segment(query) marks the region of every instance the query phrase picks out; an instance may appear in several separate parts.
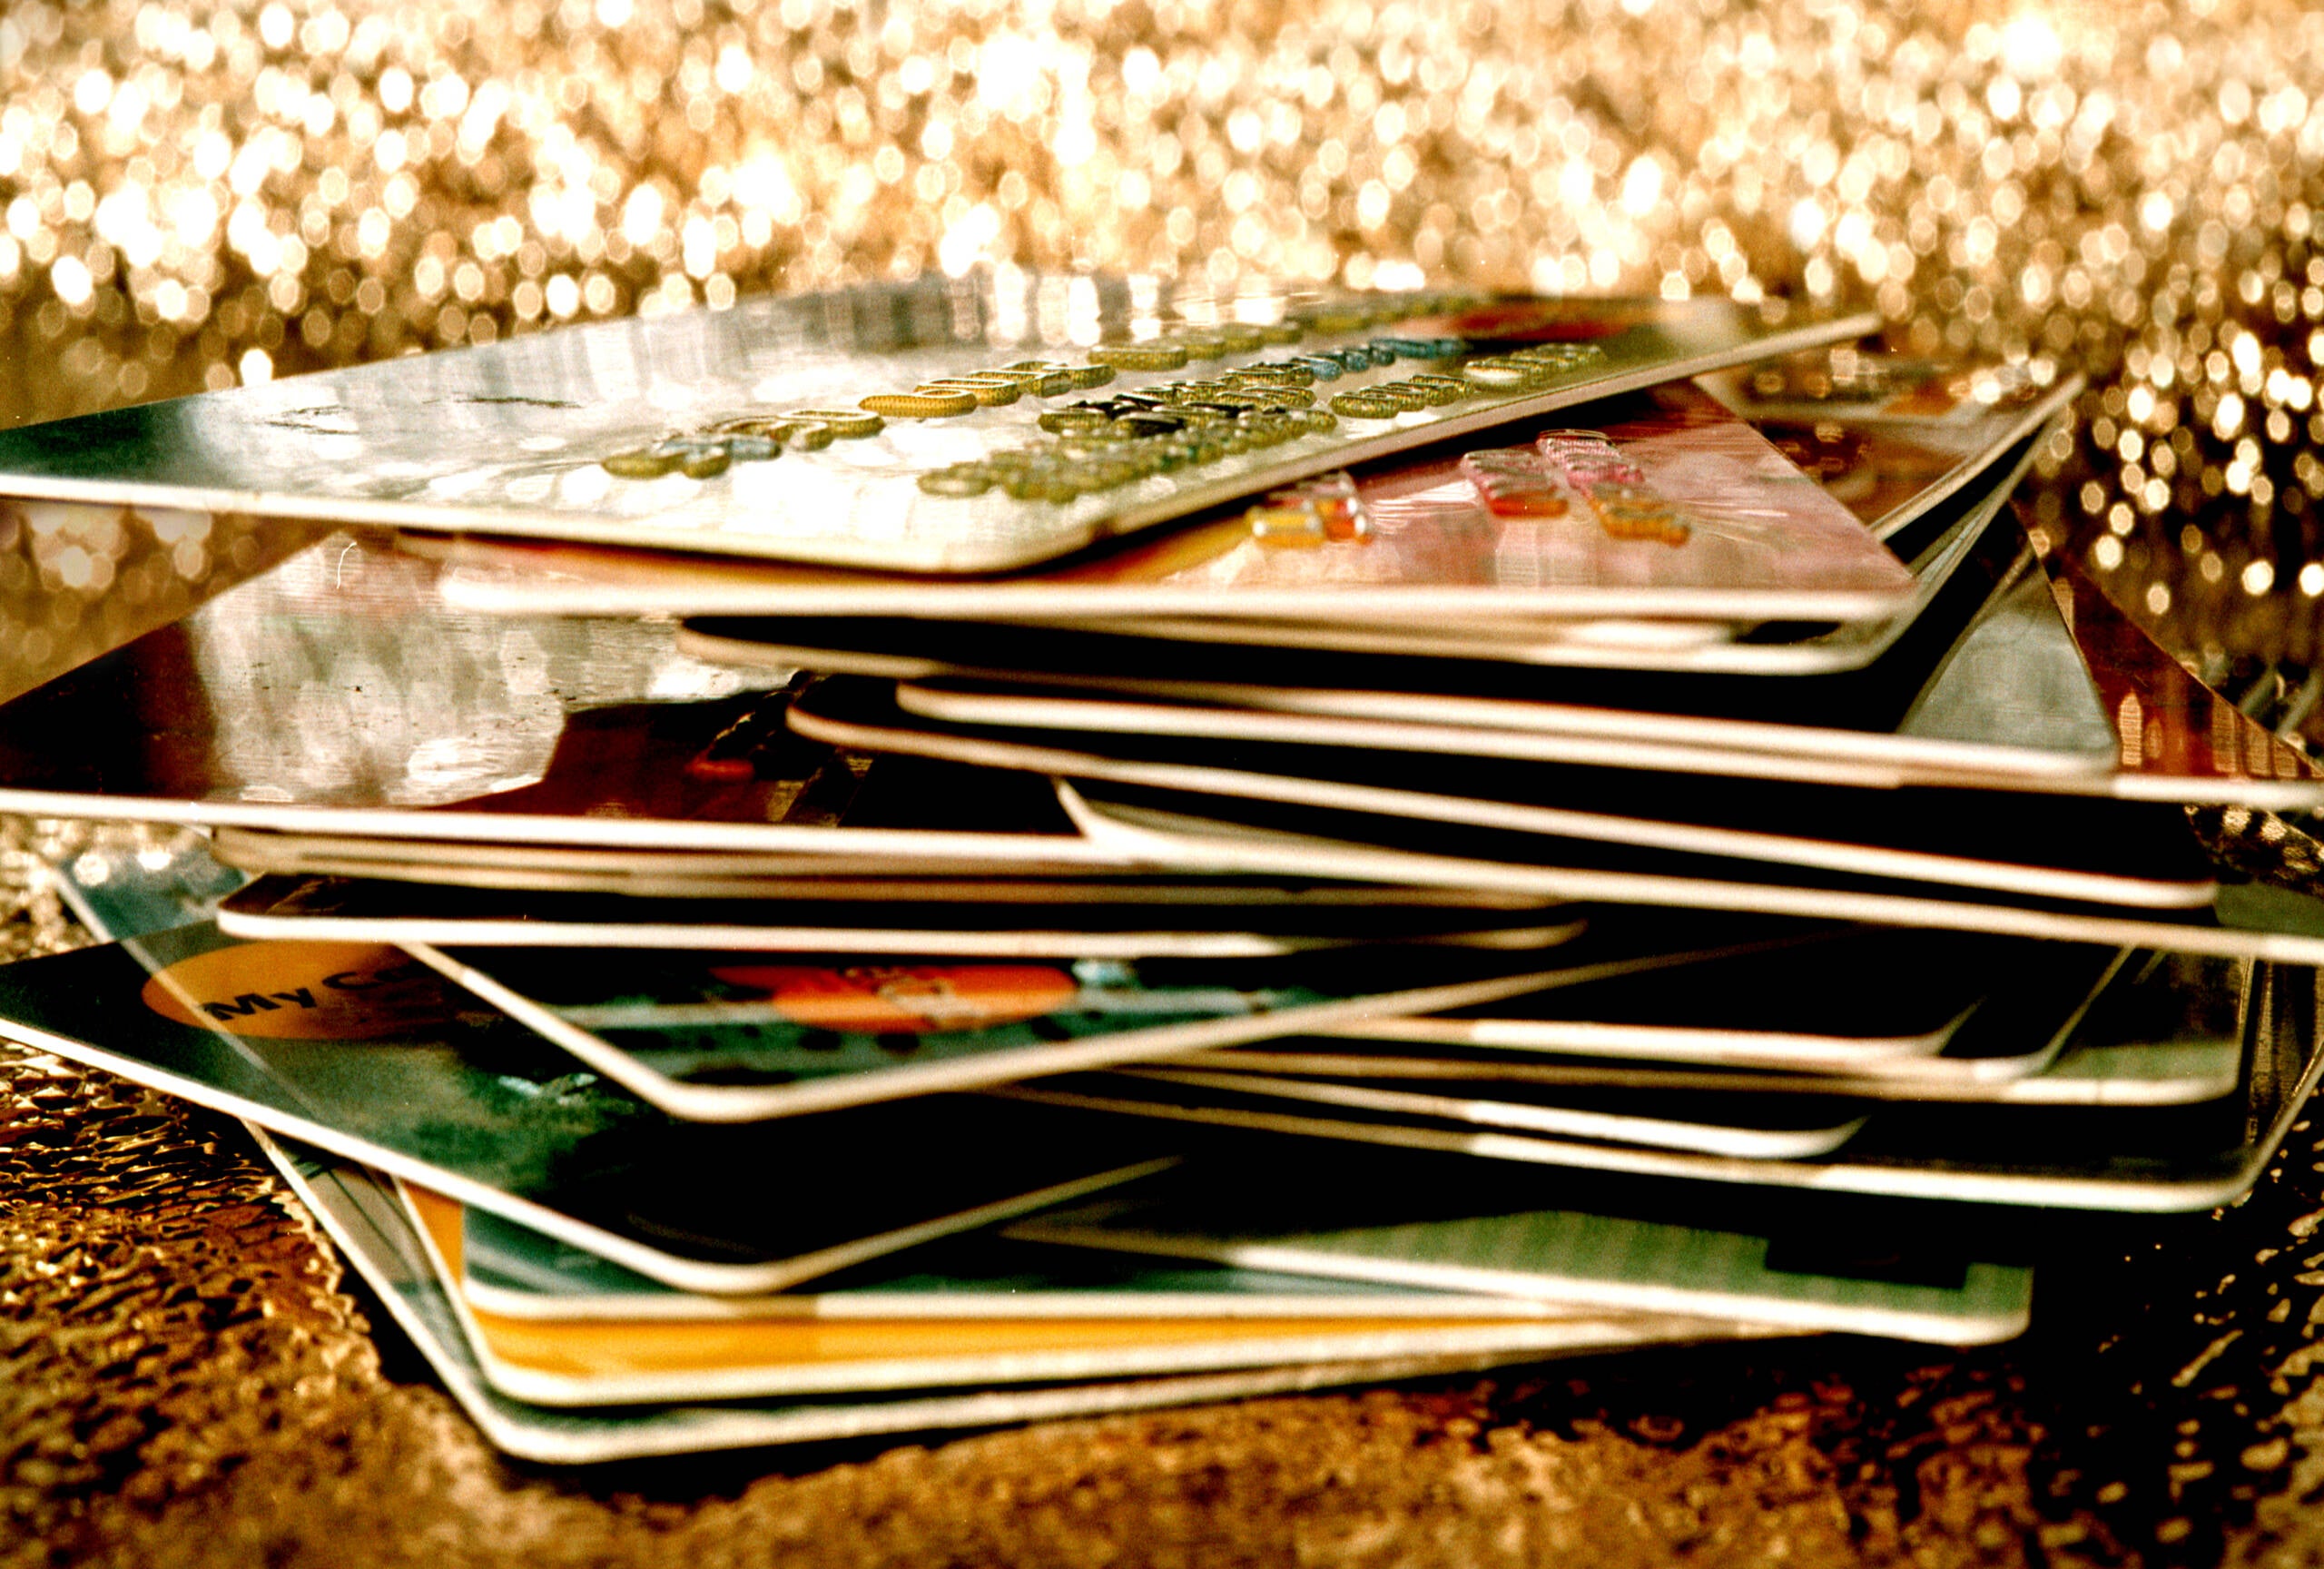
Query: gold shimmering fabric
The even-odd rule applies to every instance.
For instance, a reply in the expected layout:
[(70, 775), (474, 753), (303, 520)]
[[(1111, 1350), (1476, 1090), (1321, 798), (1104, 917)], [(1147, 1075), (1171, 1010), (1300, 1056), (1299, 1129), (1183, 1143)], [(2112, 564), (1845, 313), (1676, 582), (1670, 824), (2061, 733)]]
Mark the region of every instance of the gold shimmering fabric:
[(2324, 353), (2324, 22), (2295, 4), (1748, 5), (1734, 0), (1295, 4), (1255, 9), (1196, 0), (943, 0), (909, 6), (831, 0), (519, 0), (505, 5), (118, 0), (105, 5), (15, 4), (0, 16), (0, 307), (9, 416), (30, 419), (598, 317), (980, 263), (1373, 283), (1781, 294), (1878, 307), (1900, 348), (1974, 350), (2093, 376), (2076, 439), (2046, 459), (2045, 518), (2139, 615), (2189, 649), (2310, 661), (2324, 585), (2317, 361)]
[(2045, 458), (2045, 526), (2091, 560), (2136, 615), (2194, 654), (2311, 662), (2324, 581), (2317, 366), (2324, 327), (2324, 21), (2295, 5), (1744, 5), (1738, 0), (1566, 0), (1527, 7), (1402, 1), (1235, 8), (1201, 0), (713, 5), (707, 0), (517, 0), (510, 5), (117, 2), (13, 5), (0, 15), (0, 405), (25, 419), (599, 317), (980, 263), (1240, 277), (1787, 295), (1878, 307), (1904, 350), (1967, 349), (2093, 375), (2078, 433)]
[[(2324, 473), (2324, 18), (2291, 3), (1749, 4), (1745, 0), (852, 0), (12, 1), (0, 8), (0, 420), (22, 421), (600, 317), (977, 264), (1372, 284), (1768, 294), (1877, 308), (1899, 349), (1980, 351), (2092, 380), (2074, 432), (2043, 455), (2036, 518), (2141, 620), (2289, 737), (2319, 736)], [(1305, 1564), (2296, 1562), (2324, 1550), (2308, 1498), (2324, 1483), (2319, 1130), (2305, 1123), (2256, 1196), (2225, 1215), (2086, 1229), (2044, 1282), (2033, 1338), (1974, 1353), (1817, 1340), (1556, 1366), (1497, 1380), (1072, 1424), (899, 1447), (704, 1460), (571, 1478), (498, 1463), (365, 1308), (231, 1123), (34, 1054), (0, 1057), (0, 1564)], [(285, 546), (264, 529), (51, 509), (0, 544), (0, 690), (11, 691), (159, 619)], [(89, 829), (0, 830), (0, 954), (80, 941), (37, 867)], [(2201, 825), (2240, 864), (2313, 872), (2303, 828), (2221, 814)]]

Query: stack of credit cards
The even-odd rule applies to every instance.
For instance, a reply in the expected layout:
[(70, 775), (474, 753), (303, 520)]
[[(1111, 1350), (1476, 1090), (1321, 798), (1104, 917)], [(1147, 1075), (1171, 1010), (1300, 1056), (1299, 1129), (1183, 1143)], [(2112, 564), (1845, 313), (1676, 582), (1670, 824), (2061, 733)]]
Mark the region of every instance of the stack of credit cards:
[(2025, 1326), (2046, 1216), (2213, 1208), (2250, 1186), (2314, 1085), (2324, 904), (2219, 864), (2189, 808), (2298, 814), (2324, 804), (2319, 770), (2191, 678), (2024, 529), (2011, 499), (2077, 389), (2010, 366), (1915, 361), (1854, 346), (1869, 322), (1774, 317), (1726, 303), (1419, 296), (1169, 298), (1138, 284), (923, 284), (582, 329), (0, 434), (0, 503), (34, 528), (208, 540), (224, 516), (310, 522), (307, 543), (183, 617), (0, 706), (0, 810), (194, 826), (172, 849), (76, 854), (58, 876), (103, 946), (0, 969), (0, 1033), (239, 1115), (485, 1430), (511, 1453), (560, 1462), (955, 1427), (1324, 1386), (1671, 1342), (1839, 1331), (1966, 1345)]

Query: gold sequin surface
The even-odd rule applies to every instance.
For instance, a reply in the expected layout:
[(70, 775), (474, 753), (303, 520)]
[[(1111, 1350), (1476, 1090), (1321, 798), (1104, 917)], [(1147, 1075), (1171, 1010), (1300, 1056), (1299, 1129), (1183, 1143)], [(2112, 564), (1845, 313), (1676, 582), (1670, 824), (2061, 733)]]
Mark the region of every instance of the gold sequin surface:
[[(1894, 348), (1994, 354), (2034, 374), (2088, 372), (2075, 430), (2043, 453), (2034, 513), (2049, 549), (2073, 552), (2132, 614), (2290, 735), (2324, 735), (2324, 17), (2287, 1), (1745, 4), (1743, 0), (1344, 0), (1233, 6), (1212, 0), (520, 0), (491, 7), (441, 0), (15, 0), (0, 9), (0, 420), (23, 421), (591, 319), (975, 265), (1345, 285), (1779, 295), (1878, 309)], [(0, 1058), (6, 1285), (0, 1292), (0, 1561), (221, 1562), (1649, 1562), (1789, 1554), (1800, 1563), (2205, 1560), (2315, 1556), (2324, 1401), (2315, 1382), (2317, 1132), (2306, 1128), (2250, 1205), (2152, 1229), (2047, 1284), (2041, 1343), (1945, 1357), (1820, 1343), (1561, 1369), (1493, 1391), (1443, 1388), (1039, 1428), (751, 1481), (766, 1462), (555, 1485), (502, 1468), (424, 1386), (381, 1378), (352, 1301), (222, 1121), (40, 1058)], [(56, 509), (0, 519), (0, 684), (12, 689), (133, 631), (273, 551), (262, 530)], [(0, 940), (9, 954), (74, 940), (23, 824), (0, 828)], [(863, 410), (797, 410), (649, 462), (775, 461), (775, 446), (848, 438)], [(1306, 493), (1280, 504), (1289, 545), (1337, 516)], [(1178, 342), (1168, 371), (1205, 379), (1227, 343)], [(2276, 844), (2281, 824), (2228, 824)]]
[(1558, 6), (1305, 3), (1254, 13), (1199, 0), (961, 0), (898, 8), (823, 0), (517, 0), (485, 22), (460, 5), (123, 1), (10, 5), (0, 18), (0, 407), (20, 420), (603, 316), (976, 264), (1319, 282), (1767, 294), (1878, 307), (1897, 348), (1975, 350), (2093, 374), (2077, 435), (2044, 456), (2043, 524), (2190, 656), (2312, 660), (2322, 600), (2324, 261), (2312, 232), (2324, 201), (2324, 22), (2292, 5), (1745, 7), (1725, 0), (1580, 0)]

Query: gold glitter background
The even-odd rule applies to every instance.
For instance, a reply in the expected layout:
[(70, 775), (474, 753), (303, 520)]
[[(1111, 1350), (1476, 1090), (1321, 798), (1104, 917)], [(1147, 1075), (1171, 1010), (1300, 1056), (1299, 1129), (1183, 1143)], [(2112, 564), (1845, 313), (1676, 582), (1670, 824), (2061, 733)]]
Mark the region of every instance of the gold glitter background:
[[(2324, 491), (2324, 19), (2293, 5), (1662, 0), (1228, 5), (1223, 0), (519, 1), (513, 4), (0, 3), (0, 423), (21, 422), (601, 317), (974, 265), (1315, 281), (1781, 296), (1877, 308), (1897, 348), (1984, 352), (2091, 377), (2074, 435), (2045, 454), (2033, 507), (2052, 548), (2075, 551), (2134, 615), (2270, 723), (2319, 738)], [(2324, 1466), (2324, 1388), (2315, 1378), (2323, 1135), (2309, 1126), (2247, 1207), (2143, 1229), (2118, 1266), (2058, 1273), (2025, 1348), (1939, 1357), (1854, 1341), (1558, 1369), (1500, 1391), (1418, 1390), (1040, 1427), (927, 1447), (792, 1456), (592, 1485), (503, 1467), (408, 1362), (383, 1370), (353, 1301), (224, 1123), (106, 1079), (13, 1051), (1, 1058), (0, 1563), (143, 1562), (2314, 1562)], [(0, 625), (0, 664), (48, 668), (132, 635), (286, 546), (274, 530), (222, 518), (133, 541), (92, 508), (0, 538), (0, 598), (39, 597), (44, 626)], [(80, 941), (39, 868), (98, 830), (0, 821), (0, 954)]]
[(981, 263), (1310, 280), (1788, 296), (1878, 307), (1897, 347), (1976, 350), (2089, 373), (2077, 440), (2045, 462), (2041, 516), (2151, 627), (2221, 676), (2230, 658), (2290, 661), (2280, 696), (2295, 707), (2324, 597), (2319, 360), (2324, 359), (2324, 20), (2291, 4), (1748, 5), (1739, 0), (1552, 0), (1525, 7), (1387, 1), (1232, 7), (1219, 0), (525, 0), (497, 5), (113, 3), (9, 5), (0, 21), (0, 408), (19, 421), (613, 315)]

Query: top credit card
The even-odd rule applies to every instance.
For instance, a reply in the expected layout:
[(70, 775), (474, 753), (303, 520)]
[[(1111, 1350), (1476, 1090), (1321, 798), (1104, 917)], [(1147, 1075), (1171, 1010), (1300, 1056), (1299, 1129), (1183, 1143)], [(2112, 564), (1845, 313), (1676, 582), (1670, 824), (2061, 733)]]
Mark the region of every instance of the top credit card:
[(0, 498), (166, 507), (438, 531), (538, 537), (931, 574), (1006, 571), (1328, 470), (1611, 394), (1863, 335), (1873, 317), (1775, 321), (1733, 301), (1269, 293), (1173, 299), (1135, 280), (984, 278), (746, 301), (732, 310), (606, 322), (89, 415), (0, 433)]

